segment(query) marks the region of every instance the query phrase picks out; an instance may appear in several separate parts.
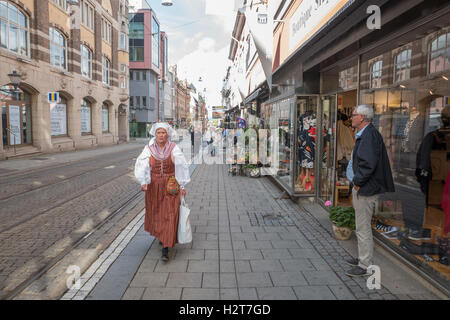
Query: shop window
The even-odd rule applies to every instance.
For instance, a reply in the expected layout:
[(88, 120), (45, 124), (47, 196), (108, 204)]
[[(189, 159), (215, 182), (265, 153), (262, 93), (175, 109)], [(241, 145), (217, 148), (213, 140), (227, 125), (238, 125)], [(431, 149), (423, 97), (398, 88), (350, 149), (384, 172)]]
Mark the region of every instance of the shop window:
[(87, 47), (83, 45), (81, 45), (81, 72), (83, 76), (89, 79), (92, 79), (92, 59), (93, 55), (91, 50)]
[(4, 1), (0, 1), (0, 46), (5, 49), (23, 56), (30, 56), (29, 43), (29, 37), (30, 33), (29, 28), (29, 18), (23, 13), (12, 3)]
[(102, 129), (103, 133), (109, 132), (109, 107), (105, 102), (102, 107)]
[(446, 33), (439, 36), (433, 40), (432, 40), (429, 48), (430, 52), (429, 57), (430, 55), (429, 69), (429, 73), (431, 74), (444, 71), (450, 69), (450, 33)]
[(356, 89), (357, 85), (358, 76), (357, 75), (357, 67), (352, 67), (339, 72), (339, 88), (343, 90), (345, 90)]
[(380, 88), (381, 86), (382, 71), (382, 67), (383, 65), (382, 60), (380, 60), (372, 64), (370, 75), (370, 87), (373, 88)]
[(51, 65), (63, 70), (67, 70), (67, 41), (65, 37), (61, 32), (54, 28), (50, 28), (50, 61)]
[(54, 103), (50, 104), (51, 136), (62, 136), (67, 135), (67, 100), (62, 97), (60, 103)]
[(394, 82), (399, 82), (403, 81), (408, 80), (410, 79), (411, 59), (411, 54), (412, 50), (408, 49), (401, 52), (395, 56), (394, 75)]
[(81, 107), (81, 133), (84, 134), (91, 134), (91, 114), (92, 106), (90, 102), (85, 99), (83, 99)]

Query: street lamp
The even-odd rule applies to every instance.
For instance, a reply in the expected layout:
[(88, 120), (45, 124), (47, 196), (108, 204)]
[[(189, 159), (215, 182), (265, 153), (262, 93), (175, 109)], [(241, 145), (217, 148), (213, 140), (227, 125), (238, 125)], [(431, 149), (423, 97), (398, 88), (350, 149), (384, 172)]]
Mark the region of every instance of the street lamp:
[(173, 4), (172, 0), (162, 0), (161, 4), (164, 6), (172, 6)]
[(17, 89), (19, 86), (21, 82), (21, 77), (23, 76), (15, 71), (17, 70), (14, 70), (13, 73), (7, 75), (9, 76), (10, 81), (14, 87), (14, 91), (17, 91)]

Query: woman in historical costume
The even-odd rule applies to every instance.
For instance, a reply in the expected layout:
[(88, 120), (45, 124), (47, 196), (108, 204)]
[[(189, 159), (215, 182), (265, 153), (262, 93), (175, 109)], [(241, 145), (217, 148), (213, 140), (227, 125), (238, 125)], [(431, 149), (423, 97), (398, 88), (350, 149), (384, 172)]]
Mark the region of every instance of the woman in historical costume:
[[(145, 196), (146, 212), (145, 216), (144, 229), (159, 240), (162, 245), (162, 261), (168, 261), (168, 248), (173, 248), (177, 242), (177, 234), (179, 214), (179, 210), (181, 201), (180, 197), (186, 195), (184, 188), (190, 181), (189, 167), (181, 150), (171, 139), (175, 132), (167, 123), (156, 123), (152, 128), (150, 134), (154, 136), (146, 146), (136, 161), (135, 166), (135, 177), (140, 182), (142, 190), (146, 192)], [(180, 186), (180, 190), (176, 195), (168, 193), (167, 186), (168, 182), (171, 175), (175, 177)]]

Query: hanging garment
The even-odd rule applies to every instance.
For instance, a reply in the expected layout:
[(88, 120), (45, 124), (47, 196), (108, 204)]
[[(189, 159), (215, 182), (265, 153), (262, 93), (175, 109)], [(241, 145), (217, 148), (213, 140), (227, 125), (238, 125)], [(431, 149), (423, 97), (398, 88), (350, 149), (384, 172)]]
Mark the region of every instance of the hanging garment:
[(338, 142), (337, 147), (337, 159), (339, 160), (344, 158), (351, 159), (351, 155), (355, 142), (354, 134), (351, 128), (346, 126), (343, 121), (339, 120), (337, 127), (337, 138)]
[(450, 232), (450, 171), (447, 177), (445, 186), (442, 198), (441, 206), (442, 206), (445, 216), (445, 220), (444, 233), (446, 233)]

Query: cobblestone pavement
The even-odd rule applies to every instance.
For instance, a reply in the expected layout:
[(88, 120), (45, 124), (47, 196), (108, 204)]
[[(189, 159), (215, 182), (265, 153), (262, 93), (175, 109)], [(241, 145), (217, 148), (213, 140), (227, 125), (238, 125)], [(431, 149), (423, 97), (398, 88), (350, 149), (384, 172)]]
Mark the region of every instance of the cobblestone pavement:
[[(160, 260), (161, 247), (156, 240), (151, 243), (151, 237), (141, 232), (137, 237), (141, 243), (134, 243), (132, 250), (144, 250), (140, 264), (123, 292), (122, 299), (181, 299), (204, 300), (212, 299), (261, 300), (335, 299), (350, 300), (368, 299), (375, 300), (393, 300), (400, 299), (385, 288), (370, 291), (366, 286), (366, 278), (351, 278), (345, 275), (346, 266), (344, 259), (351, 257), (305, 207), (297, 205), (289, 199), (277, 199), (281, 192), (267, 177), (257, 179), (229, 176), (225, 165), (202, 165), (197, 167), (187, 188), (187, 201), (191, 210), (190, 222), (193, 228), (193, 240), (191, 244), (178, 245), (169, 251), (170, 261), (166, 263)], [(102, 299), (101, 293), (115, 290), (113, 279), (109, 286), (101, 281), (99, 286), (102, 290), (94, 289), (88, 299)], [(115, 277), (106, 273), (105, 279)]]
[(39, 271), (56, 257), (91, 231), (134, 194), (136, 194), (139, 189), (132, 173), (135, 158), (143, 147), (137, 146), (126, 152), (109, 153), (103, 156), (99, 155), (94, 159), (87, 159), (60, 165), (55, 168), (36, 169), (32, 173), (10, 177), (5, 177), (0, 180), (1, 190), (0, 199), (0, 299), (5, 297), (21, 284)]

